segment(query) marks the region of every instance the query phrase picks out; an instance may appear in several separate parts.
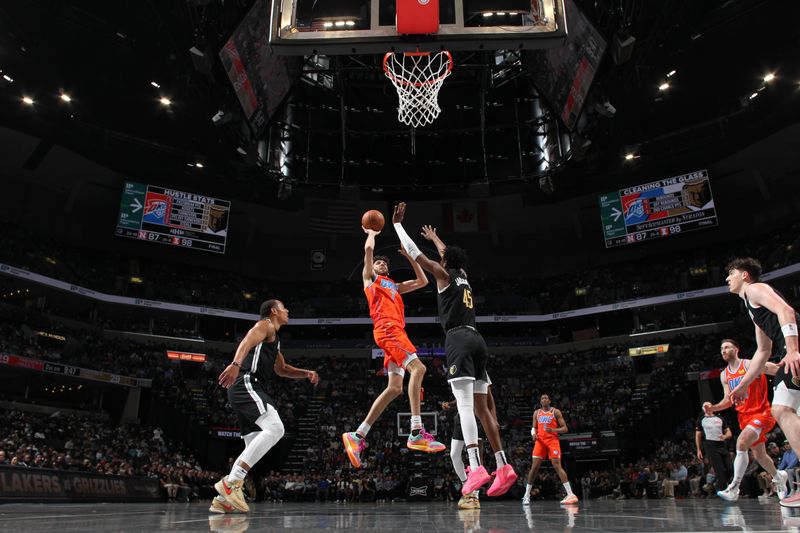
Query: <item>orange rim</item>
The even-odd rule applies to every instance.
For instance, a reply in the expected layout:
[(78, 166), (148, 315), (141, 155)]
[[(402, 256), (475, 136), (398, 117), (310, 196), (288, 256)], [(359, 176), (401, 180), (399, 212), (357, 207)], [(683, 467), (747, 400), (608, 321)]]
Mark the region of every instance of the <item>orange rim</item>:
[[(444, 73), (433, 79), (413, 83), (401, 78), (396, 77), (392, 71), (388, 68), (387, 63), (390, 57), (396, 53), (394, 52), (387, 52), (383, 59), (383, 69), (387, 76), (395, 83), (419, 87), (436, 83), (442, 80), (448, 76), (452, 70), (453, 66), (453, 61), (451, 53), (448, 51), (441, 51), (447, 56), (447, 69)], [(404, 52), (403, 55), (418, 57), (423, 56), (430, 56), (432, 52)]]

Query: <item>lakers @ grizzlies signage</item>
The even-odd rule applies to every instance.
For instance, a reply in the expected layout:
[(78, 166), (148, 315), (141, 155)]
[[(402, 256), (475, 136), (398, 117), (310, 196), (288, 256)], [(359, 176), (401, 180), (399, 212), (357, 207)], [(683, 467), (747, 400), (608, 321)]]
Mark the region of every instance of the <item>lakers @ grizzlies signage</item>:
[(187, 248), (197, 249), (219, 253), (225, 253), (230, 207), (231, 202), (211, 197), (157, 186), (125, 181), (115, 234), (119, 236)]
[(687, 174), (664, 179), (599, 195), (599, 206), (606, 248), (649, 240), (714, 226), (718, 224), (716, 211), (708, 174), (705, 169)]
[(159, 480), (150, 478), (111, 476), (91, 473), (18, 467), (0, 466), (0, 502), (29, 501), (43, 502), (48, 501), (159, 501), (160, 497)]

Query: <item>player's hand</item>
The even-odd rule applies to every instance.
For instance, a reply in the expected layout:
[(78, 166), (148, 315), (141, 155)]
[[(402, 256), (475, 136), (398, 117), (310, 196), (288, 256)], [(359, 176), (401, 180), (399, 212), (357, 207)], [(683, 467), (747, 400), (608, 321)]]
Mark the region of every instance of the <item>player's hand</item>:
[(398, 251), (399, 254), (408, 259), (411, 259), (411, 256), (406, 252), (404, 248), (401, 247)]
[(307, 378), (315, 387), (319, 382), (319, 377), (317, 372), (312, 370), (307, 370)]
[(219, 385), (226, 389), (230, 387), (236, 380), (239, 374), (239, 367), (232, 364), (229, 364), (219, 376), (218, 379)]
[(363, 226), (362, 227), (363, 231), (367, 234), (370, 235), (374, 235), (376, 236), (380, 234), (381, 232), (370, 229)]
[(436, 229), (429, 225), (423, 225), (421, 235), (426, 239), (430, 241), (435, 241), (438, 237)]
[(392, 219), (392, 224), (398, 223), (402, 223), (404, 217), (406, 206), (405, 202), (399, 202), (394, 208)]
[(449, 410), (450, 408), (450, 403), (445, 401), (441, 402), (441, 408), (444, 410)]
[(800, 376), (800, 351), (789, 351), (779, 364), (779, 366), (785, 366), (785, 370), (791, 373), (791, 376), (794, 377)]
[(711, 409), (712, 405), (710, 402), (704, 402), (702, 405), (702, 409), (704, 413), (708, 416), (711, 416), (713, 413)]
[(743, 387), (741, 383), (740, 383), (729, 393), (728, 397), (734, 405), (738, 405), (744, 402), (747, 393), (747, 389), (749, 385)]
[(702, 461), (704, 458), (702, 451), (699, 449), (698, 449), (696, 454), (698, 459)]

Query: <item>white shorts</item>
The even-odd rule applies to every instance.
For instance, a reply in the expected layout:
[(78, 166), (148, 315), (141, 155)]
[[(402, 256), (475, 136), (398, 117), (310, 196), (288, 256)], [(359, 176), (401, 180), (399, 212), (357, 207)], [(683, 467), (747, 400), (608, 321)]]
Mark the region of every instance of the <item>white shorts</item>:
[(394, 361), (390, 361), (386, 369), (387, 375), (394, 373), (404, 377), (405, 373), (404, 367), (407, 367), (410, 362), (418, 358), (418, 356), (414, 353), (409, 354), (403, 362), (402, 367), (397, 365)]
[(788, 407), (796, 411), (800, 406), (800, 390), (789, 389), (783, 381), (782, 381), (775, 387), (772, 405), (780, 405)]

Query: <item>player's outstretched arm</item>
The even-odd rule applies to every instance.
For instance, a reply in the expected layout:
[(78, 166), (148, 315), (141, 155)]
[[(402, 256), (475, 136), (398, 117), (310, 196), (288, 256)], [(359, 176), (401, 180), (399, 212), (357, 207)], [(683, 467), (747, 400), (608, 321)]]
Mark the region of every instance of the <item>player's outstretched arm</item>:
[(432, 242), (435, 246), (441, 258), (443, 259), (446, 246), (438, 235), (436, 229), (430, 225), (424, 225), (422, 229), (421, 235), (426, 239)]
[(723, 399), (716, 404), (712, 404), (709, 402), (704, 402), (702, 406), (703, 410), (711, 414), (730, 408), (734, 403), (734, 398), (730, 395), (730, 391), (728, 383), (725, 377), (724, 369), (720, 376), (720, 379), (723, 390)]
[(238, 376), (241, 364), (253, 348), (264, 340), (275, 336), (275, 332), (274, 325), (268, 320), (259, 320), (248, 332), (242, 340), (238, 347), (232, 363), (228, 365), (218, 378), (218, 382), (222, 387), (227, 388), (234, 384)]
[(408, 260), (412, 267), (416, 276), (415, 279), (402, 282), (398, 284), (398, 291), (403, 294), (422, 288), (428, 285), (428, 279), (425, 273), (419, 263), (413, 259), (402, 247), (397, 251)]
[(281, 352), (278, 352), (274, 366), (275, 373), (280, 376), (292, 379), (308, 379), (315, 387), (319, 382), (319, 377), (316, 371), (297, 368), (286, 363), (284, 358)]
[(450, 284), (450, 275), (440, 264), (431, 260), (421, 252), (402, 226), (406, 205), (403, 201), (395, 206), (392, 219), (394, 227), (397, 233), (402, 246), (411, 258), (412, 258), (426, 271), (431, 273), (437, 281), (437, 285), (440, 290), (446, 287)]
[(362, 272), (362, 278), (365, 288), (369, 286), (372, 283), (374, 274), (373, 269), (373, 259), (375, 244), (375, 238), (380, 233), (373, 230), (361, 227), (367, 235), (364, 247), (364, 266)]

